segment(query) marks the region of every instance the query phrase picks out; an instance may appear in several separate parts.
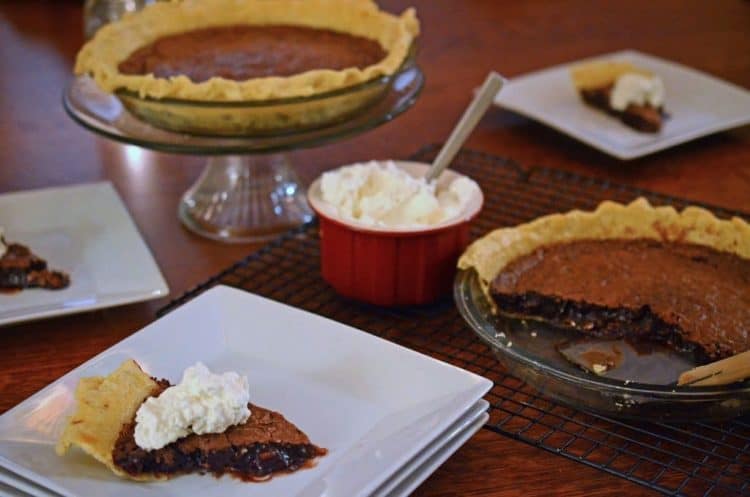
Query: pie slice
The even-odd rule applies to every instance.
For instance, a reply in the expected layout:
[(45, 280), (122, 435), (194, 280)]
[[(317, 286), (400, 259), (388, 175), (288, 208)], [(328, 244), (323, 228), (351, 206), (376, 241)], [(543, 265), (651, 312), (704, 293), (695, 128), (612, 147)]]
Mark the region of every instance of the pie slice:
[(662, 100), (664, 91), (663, 84), (657, 76), (646, 70), (626, 62), (604, 61), (578, 65), (571, 70), (571, 78), (584, 103), (617, 117), (630, 127), (639, 131), (653, 133), (661, 130), (664, 116)]
[(595, 212), (574, 211), (546, 216), (524, 225), (496, 230), (471, 245), (459, 261), (459, 268), (476, 270), (485, 293), (499, 313), (539, 320), (591, 336), (614, 338), (626, 337), (661, 342), (680, 350), (695, 351), (699, 360), (708, 361), (730, 356), (750, 349), (750, 225), (740, 219), (720, 220), (704, 209), (689, 207), (680, 213), (671, 207), (652, 207), (644, 198), (627, 205), (604, 201)]
[(169, 478), (186, 473), (210, 473), (216, 476), (228, 474), (246, 481), (266, 480), (275, 474), (294, 471), (311, 465), (317, 457), (325, 455), (328, 451), (312, 444), (305, 434), (280, 414), (252, 404), (248, 406), (252, 414), (244, 424), (232, 426), (220, 434), (189, 435), (160, 449), (148, 451), (137, 446), (134, 439), (135, 415), (141, 404), (150, 396), (157, 396), (171, 385), (165, 380), (155, 380), (143, 371), (135, 361), (128, 360), (106, 378), (82, 378), (76, 391), (78, 409), (70, 418), (57, 447), (58, 454), (63, 456), (71, 445), (76, 445), (103, 463), (116, 474), (131, 479), (143, 481)]
[(47, 262), (35, 254), (26, 246), (16, 243), (5, 243), (4, 239), (0, 236), (0, 276), (0, 290), (12, 291), (27, 288), (41, 288), (54, 290), (66, 288), (70, 283), (70, 278), (66, 273), (48, 269)]

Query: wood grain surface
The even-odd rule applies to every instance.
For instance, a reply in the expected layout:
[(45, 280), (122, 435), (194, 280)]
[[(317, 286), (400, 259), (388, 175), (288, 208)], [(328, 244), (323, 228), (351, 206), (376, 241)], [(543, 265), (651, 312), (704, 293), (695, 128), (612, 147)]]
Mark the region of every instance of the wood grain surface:
[[(427, 76), (427, 86), (415, 107), (392, 123), (348, 141), (290, 155), (307, 182), (327, 168), (364, 159), (406, 157), (425, 144), (443, 141), (471, 98), (471, 91), (493, 68), (507, 77), (591, 55), (633, 47), (702, 70), (746, 88), (750, 87), (750, 1), (654, 0), (615, 1), (381, 0), (393, 12), (414, 4), (422, 22), (419, 61)], [(76, 51), (82, 43), (82, 1), (7, 0), (0, 3), (0, 193), (109, 179), (119, 191), (176, 296), (257, 248), (252, 245), (224, 245), (198, 238), (181, 227), (176, 218), (177, 200), (201, 172), (203, 158), (156, 153), (107, 141), (80, 128), (63, 113), (60, 93), (68, 80)], [(611, 158), (543, 126), (508, 112), (494, 109), (486, 115), (466, 146), (515, 159), (526, 166), (543, 164), (750, 212), (750, 127), (746, 127), (701, 139), (627, 164)], [(653, 491), (487, 431), (483, 430), (420, 487), (417, 496), (582, 496), (657, 495)], [(152, 321), (156, 310), (167, 300), (0, 328), (0, 413), (6, 410), (66, 372)]]

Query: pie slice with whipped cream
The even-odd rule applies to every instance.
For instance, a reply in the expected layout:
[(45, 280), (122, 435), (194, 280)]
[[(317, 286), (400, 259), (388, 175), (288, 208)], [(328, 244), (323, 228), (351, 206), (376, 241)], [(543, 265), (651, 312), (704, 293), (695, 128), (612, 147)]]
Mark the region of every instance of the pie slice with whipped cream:
[(107, 377), (82, 378), (76, 390), (77, 410), (69, 419), (57, 447), (58, 454), (63, 456), (72, 445), (77, 446), (104, 464), (117, 475), (140, 481), (164, 479), (187, 473), (210, 473), (216, 476), (228, 474), (246, 481), (266, 480), (275, 474), (294, 471), (311, 466), (315, 459), (326, 454), (326, 450), (311, 443), (307, 435), (280, 414), (247, 402), (247, 380), (234, 373), (213, 374), (200, 364), (187, 369), (180, 384), (172, 387), (167, 380), (156, 380), (143, 371), (135, 361), (129, 359)]
[(664, 114), (663, 104), (665, 95), (665, 88), (661, 78), (647, 70), (626, 62), (612, 61), (598, 61), (578, 65), (572, 68), (571, 75), (574, 85), (584, 102), (619, 118), (628, 126), (642, 132), (659, 132), (662, 126)]

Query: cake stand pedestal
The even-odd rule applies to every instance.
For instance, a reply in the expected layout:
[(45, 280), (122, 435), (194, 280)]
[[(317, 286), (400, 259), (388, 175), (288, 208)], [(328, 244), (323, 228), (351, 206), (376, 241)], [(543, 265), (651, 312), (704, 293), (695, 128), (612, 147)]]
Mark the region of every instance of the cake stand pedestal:
[(187, 228), (201, 236), (226, 242), (256, 242), (270, 239), (289, 229), (312, 219), (313, 215), (306, 201), (306, 192), (285, 152), (335, 142), (363, 132), (395, 119), (414, 104), (424, 84), (424, 75), (416, 65), (410, 65), (392, 77), (381, 98), (345, 120), (320, 128), (278, 134), (240, 137), (204, 136), (174, 132), (152, 126), (129, 112), (116, 95), (108, 94), (99, 89), (89, 76), (75, 77), (64, 92), (63, 101), (67, 113), (80, 125), (103, 136), (125, 143), (163, 152), (208, 156), (205, 168), (198, 180), (183, 196), (178, 208), (178, 217)]

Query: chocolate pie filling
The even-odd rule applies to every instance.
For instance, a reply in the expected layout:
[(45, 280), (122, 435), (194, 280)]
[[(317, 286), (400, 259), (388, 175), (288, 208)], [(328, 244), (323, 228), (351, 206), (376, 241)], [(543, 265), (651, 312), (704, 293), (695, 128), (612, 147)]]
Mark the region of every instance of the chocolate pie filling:
[(750, 349), (750, 261), (730, 253), (720, 252), (708, 247), (685, 243), (666, 243), (643, 239), (639, 240), (586, 240), (545, 246), (508, 264), (492, 282), (490, 291), (501, 312), (539, 318), (556, 326), (575, 329), (587, 335), (616, 338), (635, 337), (665, 343), (678, 349), (698, 352), (699, 359), (713, 360), (729, 356)]
[(661, 108), (655, 108), (648, 105), (639, 105), (631, 104), (623, 111), (618, 111), (612, 108), (610, 104), (610, 96), (614, 85), (610, 85), (605, 87), (593, 89), (584, 89), (580, 91), (581, 97), (585, 103), (610, 114), (618, 117), (626, 124), (640, 131), (647, 132), (658, 132), (661, 128), (663, 117), (663, 112)]
[[(327, 451), (312, 444), (304, 433), (278, 413), (250, 404), (251, 415), (245, 424), (232, 426), (220, 434), (189, 435), (160, 449), (148, 451), (136, 446), (134, 435), (135, 421), (125, 425), (121, 431), (112, 453), (114, 464), (130, 475), (174, 476), (179, 474), (208, 472), (218, 476), (229, 474), (244, 480), (261, 480), (276, 472), (291, 472), (310, 464), (317, 457), (325, 455)], [(156, 397), (170, 385), (162, 379), (159, 389), (155, 393)]]
[(378, 63), (387, 55), (377, 41), (335, 31), (297, 26), (260, 26), (238, 25), (200, 29), (163, 37), (150, 44), (138, 49), (118, 65), (121, 73), (131, 75), (143, 75), (153, 73), (156, 77), (165, 78), (182, 75), (189, 77), (193, 82), (200, 83), (216, 76), (238, 81), (267, 76), (289, 76), (316, 69), (340, 70), (352, 67), (363, 68)]
[(5, 253), (0, 258), (0, 290), (11, 291), (26, 288), (42, 288), (55, 290), (67, 287), (70, 282), (69, 276), (65, 273), (48, 269), (46, 261), (32, 253), (28, 247), (17, 243), (11, 243), (7, 245)]

